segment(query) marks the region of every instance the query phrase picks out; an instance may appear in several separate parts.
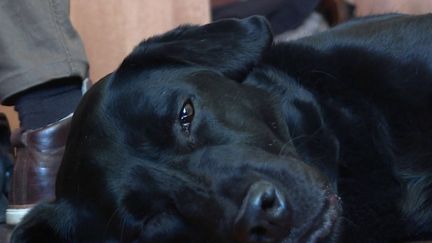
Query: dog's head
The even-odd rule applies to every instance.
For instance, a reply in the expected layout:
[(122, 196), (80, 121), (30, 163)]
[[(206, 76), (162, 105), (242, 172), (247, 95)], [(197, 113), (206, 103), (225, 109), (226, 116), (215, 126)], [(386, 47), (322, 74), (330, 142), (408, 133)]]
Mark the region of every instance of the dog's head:
[(100, 222), (102, 228), (107, 228), (115, 234), (146, 242), (303, 242), (331, 238), (338, 210), (338, 203), (328, 176), (302, 158), (296, 149), (287, 121), (286, 106), (280, 97), (256, 85), (244, 82), (245, 77), (250, 73), (272, 41), (271, 32), (265, 20), (259, 16), (241, 20), (225, 20), (203, 26), (185, 26), (143, 42), (129, 55), (117, 70), (93, 87), (83, 100), (75, 116), (63, 164), (58, 177), (57, 198), (79, 202), (86, 209), (97, 209), (92, 215), (93, 223)]

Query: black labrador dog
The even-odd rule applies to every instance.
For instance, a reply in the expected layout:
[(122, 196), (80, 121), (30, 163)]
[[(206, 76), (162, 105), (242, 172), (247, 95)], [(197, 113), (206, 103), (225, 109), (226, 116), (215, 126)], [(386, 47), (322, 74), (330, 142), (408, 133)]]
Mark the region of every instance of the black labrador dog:
[(58, 175), (55, 201), (40, 204), (31, 211), (13, 233), (12, 242), (236, 242), (397, 242), (432, 239), (432, 15), (414, 16), (386, 15), (355, 20), (324, 33), (292, 42), (272, 44), (272, 35), (266, 20), (260, 17), (252, 17), (242, 20), (228, 19), (202, 26), (183, 26), (143, 42), (127, 57), (117, 70), (96, 84), (83, 99), (75, 114), (63, 162)]

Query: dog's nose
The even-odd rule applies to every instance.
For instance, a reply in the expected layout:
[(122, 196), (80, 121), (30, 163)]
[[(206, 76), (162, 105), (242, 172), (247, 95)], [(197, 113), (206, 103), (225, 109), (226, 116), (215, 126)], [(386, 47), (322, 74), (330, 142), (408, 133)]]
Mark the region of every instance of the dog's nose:
[(285, 199), (281, 193), (272, 183), (265, 181), (260, 181), (253, 184), (250, 188), (243, 202), (234, 224), (234, 232), (235, 236), (240, 242), (245, 243), (272, 242), (279, 242), (289, 234), (291, 223), (291, 216), (290, 211)]

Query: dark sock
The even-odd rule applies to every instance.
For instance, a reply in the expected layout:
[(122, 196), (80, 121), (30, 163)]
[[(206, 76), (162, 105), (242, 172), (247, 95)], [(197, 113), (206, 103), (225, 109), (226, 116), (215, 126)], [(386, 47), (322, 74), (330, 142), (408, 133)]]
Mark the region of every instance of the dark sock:
[(70, 114), (73, 113), (82, 95), (81, 91), (82, 83), (81, 79), (73, 77), (60, 79), (41, 85), (35, 87), (18, 94), (17, 95), (14, 100), (15, 110), (17, 111), (20, 122), (20, 127), (26, 130), (40, 128), (60, 120)]

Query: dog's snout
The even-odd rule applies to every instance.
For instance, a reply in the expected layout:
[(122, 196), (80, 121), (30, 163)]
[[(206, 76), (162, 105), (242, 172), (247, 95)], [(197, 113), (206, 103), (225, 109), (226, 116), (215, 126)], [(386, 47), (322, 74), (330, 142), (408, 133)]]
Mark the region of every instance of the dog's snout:
[(259, 181), (252, 185), (244, 199), (238, 215), (235, 220), (234, 231), (236, 238), (241, 242), (247, 243), (251, 242), (278, 242), (289, 234), (291, 224), (290, 220), (291, 216), (290, 210), (282, 194), (272, 183), (265, 181)]

